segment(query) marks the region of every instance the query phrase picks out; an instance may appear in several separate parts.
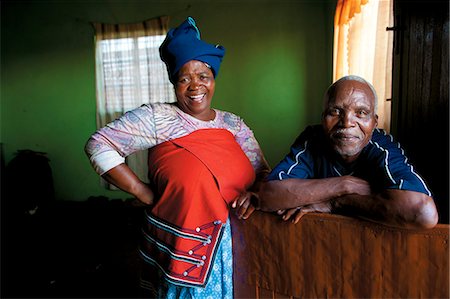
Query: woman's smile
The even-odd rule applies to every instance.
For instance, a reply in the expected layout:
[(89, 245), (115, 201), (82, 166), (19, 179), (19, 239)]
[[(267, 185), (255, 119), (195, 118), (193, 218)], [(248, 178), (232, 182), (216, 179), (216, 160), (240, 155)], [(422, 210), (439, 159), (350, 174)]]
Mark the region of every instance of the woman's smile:
[(205, 95), (205, 93), (201, 93), (203, 94), (188, 96), (191, 100), (197, 103), (202, 103)]

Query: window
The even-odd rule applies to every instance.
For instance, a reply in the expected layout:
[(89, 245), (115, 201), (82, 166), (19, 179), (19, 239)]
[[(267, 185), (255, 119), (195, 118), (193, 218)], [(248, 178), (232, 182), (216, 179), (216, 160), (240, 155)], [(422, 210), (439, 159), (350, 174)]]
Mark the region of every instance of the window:
[[(147, 103), (172, 102), (176, 101), (175, 93), (172, 85), (169, 80), (166, 67), (159, 54), (159, 48), (167, 35), (169, 17), (164, 16), (137, 23), (115, 24), (94, 23), (95, 32), (96, 68), (96, 84), (97, 128), (103, 127), (126, 112)], [(126, 158), (126, 163), (142, 181), (148, 182), (147, 173), (147, 152), (143, 151), (131, 155)], [(102, 178), (102, 184), (111, 189), (117, 189), (108, 184)]]
[(152, 102), (174, 102), (175, 98), (172, 86), (168, 84), (169, 80), (165, 66), (159, 56), (159, 48), (161, 44), (165, 39), (165, 35), (157, 35), (153, 36), (146, 36), (134, 38), (108, 39), (99, 41), (98, 45), (102, 61), (103, 83), (105, 98), (105, 107), (106, 111), (122, 112), (130, 110), (142, 104)]
[(350, 0), (338, 0), (337, 3), (334, 24), (333, 78), (333, 82), (346, 75), (359, 75), (373, 84), (378, 96), (378, 127), (390, 131), (391, 106), (390, 104), (392, 79), (392, 60), (393, 38), (392, 31), (386, 31), (386, 27), (392, 27), (393, 19), (393, 0), (387, 0), (380, 1), (368, 0), (354, 1)]

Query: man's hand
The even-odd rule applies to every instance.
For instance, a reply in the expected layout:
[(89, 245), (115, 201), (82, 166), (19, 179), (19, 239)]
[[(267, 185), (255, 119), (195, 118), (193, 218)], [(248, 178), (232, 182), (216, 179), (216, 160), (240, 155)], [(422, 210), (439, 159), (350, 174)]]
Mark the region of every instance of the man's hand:
[(239, 219), (248, 219), (249, 216), (257, 209), (256, 205), (255, 200), (257, 200), (257, 196), (255, 192), (246, 191), (235, 198), (231, 204), (232, 208), (236, 209), (236, 215), (237, 215)]
[(343, 194), (335, 194), (338, 196), (349, 194), (370, 195), (372, 191), (371, 192), (371, 188), (369, 184), (366, 180), (356, 177), (348, 175), (340, 177), (339, 184), (341, 184), (343, 190), (340, 192)]
[(280, 210), (276, 212), (280, 215), (284, 215), (282, 217), (283, 220), (287, 221), (291, 218), (291, 222), (295, 224), (299, 222), (299, 221), (305, 214), (310, 213), (330, 213), (331, 211), (331, 206), (330, 202), (323, 202), (321, 203), (317, 203), (300, 207), (290, 209), (286, 210)]

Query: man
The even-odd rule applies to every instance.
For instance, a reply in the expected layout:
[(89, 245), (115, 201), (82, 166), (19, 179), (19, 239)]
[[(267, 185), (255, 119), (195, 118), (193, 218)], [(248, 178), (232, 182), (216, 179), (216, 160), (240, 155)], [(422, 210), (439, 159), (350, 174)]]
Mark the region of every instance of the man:
[(436, 208), (430, 192), (423, 180), (414, 170), (408, 161), (398, 143), (394, 142), (383, 130), (376, 129), (377, 123), (376, 106), (377, 100), (375, 91), (371, 84), (358, 76), (346, 76), (337, 81), (329, 87), (324, 98), (324, 110), (322, 116), (322, 125), (308, 127), (297, 139), (292, 146), (290, 152), (272, 171), (258, 193), (260, 209), (264, 211), (276, 211), (283, 215), (283, 219), (297, 223), (304, 214), (310, 212), (335, 212), (358, 217), (393, 227), (414, 228), (433, 228), (438, 220)]

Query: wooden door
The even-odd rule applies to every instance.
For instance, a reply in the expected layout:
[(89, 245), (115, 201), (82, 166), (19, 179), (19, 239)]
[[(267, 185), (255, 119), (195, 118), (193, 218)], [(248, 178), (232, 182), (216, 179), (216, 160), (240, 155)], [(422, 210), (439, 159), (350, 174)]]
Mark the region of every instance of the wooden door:
[(400, 141), (407, 155), (419, 173), (424, 177), (434, 196), (440, 215), (440, 223), (449, 223), (449, 5), (448, 1), (430, 1), (394, 0), (395, 33), (394, 38), (392, 117), (391, 126), (391, 132)]

